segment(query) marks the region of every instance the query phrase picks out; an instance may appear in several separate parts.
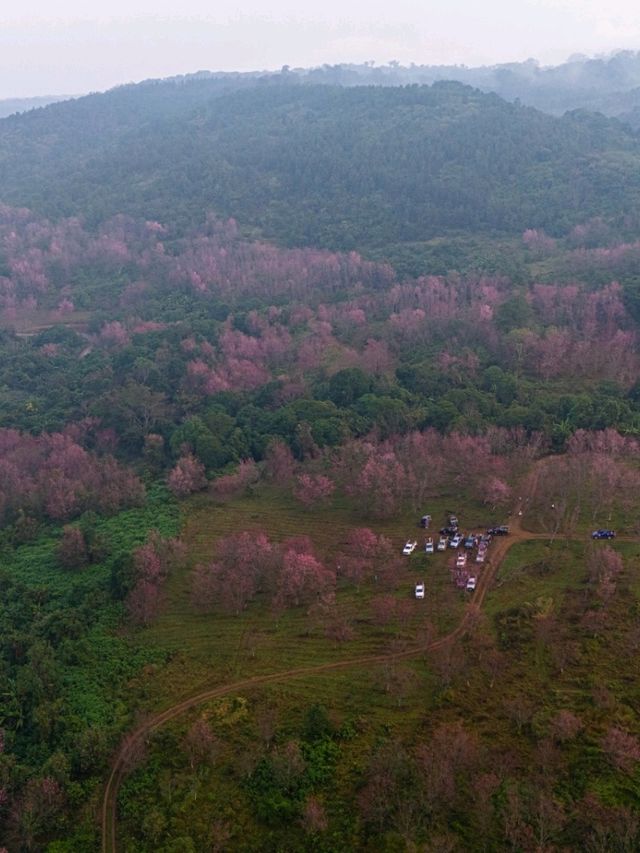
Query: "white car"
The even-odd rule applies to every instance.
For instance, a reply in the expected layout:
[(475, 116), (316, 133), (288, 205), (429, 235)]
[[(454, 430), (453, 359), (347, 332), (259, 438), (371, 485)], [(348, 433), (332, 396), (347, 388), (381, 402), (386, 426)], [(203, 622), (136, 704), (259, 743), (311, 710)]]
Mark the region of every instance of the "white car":
[(475, 561), (477, 563), (483, 563), (486, 557), (486, 550), (478, 550)]
[(449, 544), (451, 548), (458, 548), (460, 545), (462, 541), (462, 535), (458, 533), (453, 536), (450, 541)]
[(441, 537), (438, 542), (437, 545), (437, 550), (440, 551), (445, 551), (447, 547), (448, 543), (448, 538), (446, 537)]
[(466, 586), (466, 590), (469, 591), (474, 591), (476, 588), (476, 577), (473, 576), (468, 578)]
[(407, 541), (402, 551), (403, 555), (411, 555), (414, 551), (417, 546), (417, 541)]
[(456, 561), (456, 568), (460, 569), (465, 567), (467, 562), (467, 554), (464, 552), (459, 552)]
[(415, 586), (415, 595), (416, 599), (424, 599), (425, 595), (425, 588), (424, 583), (417, 583)]
[(428, 554), (433, 554), (434, 552), (434, 543), (432, 538), (430, 538), (425, 541), (425, 552)]

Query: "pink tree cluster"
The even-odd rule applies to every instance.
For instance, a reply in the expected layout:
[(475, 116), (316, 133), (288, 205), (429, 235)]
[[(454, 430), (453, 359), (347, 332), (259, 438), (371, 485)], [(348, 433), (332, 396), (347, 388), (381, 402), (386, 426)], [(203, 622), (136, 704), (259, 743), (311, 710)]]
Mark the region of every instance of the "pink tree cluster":
[(211, 488), (212, 493), (219, 501), (228, 501), (245, 493), (260, 479), (260, 471), (255, 462), (251, 459), (241, 460), (234, 472), (217, 478), (213, 482)]
[(339, 254), (313, 249), (280, 250), (271, 245), (257, 242), (247, 243), (239, 239), (237, 227), (233, 221), (224, 223), (212, 218), (201, 235), (184, 243), (171, 272), (176, 283), (185, 284), (198, 292), (214, 291), (227, 298), (250, 293), (264, 297), (285, 296), (290, 300), (305, 300), (309, 293), (333, 293), (344, 288), (345, 284), (359, 282), (367, 289), (383, 288), (393, 280), (391, 267), (366, 261), (355, 252)]
[[(522, 436), (513, 431), (495, 429), (484, 436), (473, 436), (454, 432), (444, 436), (432, 429), (423, 432), (415, 431), (379, 443), (371, 438), (349, 442), (330, 456), (333, 479), (368, 513), (381, 518), (393, 517), (407, 504), (419, 510), (426, 499), (454, 483), (468, 490), (480, 500), (498, 503), (507, 501), (509, 496), (508, 481), (519, 468), (522, 460), (519, 450)], [(538, 446), (534, 437), (533, 446)]]
[(148, 541), (133, 552), (134, 584), (127, 597), (125, 604), (130, 622), (137, 626), (147, 626), (156, 618), (160, 604), (162, 587), (169, 573), (184, 562), (186, 555), (186, 548), (180, 540), (172, 538), (164, 538), (153, 530)]
[(422, 310), (430, 323), (454, 319), (461, 320), (472, 318), (477, 320), (481, 307), (485, 305), (494, 308), (508, 297), (511, 285), (507, 277), (496, 277), (469, 275), (463, 278), (456, 274), (452, 274), (446, 277), (433, 276), (423, 277), (401, 284), (396, 284), (378, 298), (377, 305), (371, 306), (370, 311), (377, 318), (383, 319), (395, 316), (412, 316), (408, 312)]
[(544, 476), (537, 478), (535, 500), (540, 510), (549, 514), (552, 504), (557, 529), (573, 524), (581, 512), (589, 511), (593, 522), (608, 516), (615, 510), (628, 511), (634, 506), (635, 496), (640, 488), (640, 473), (637, 468), (640, 445), (635, 438), (622, 436), (613, 430), (607, 430), (590, 432), (578, 430), (569, 441), (567, 454), (553, 458), (553, 463), (545, 467)]
[[(215, 293), (231, 300), (248, 294), (267, 301), (284, 296), (297, 302), (288, 312), (274, 306), (263, 312), (248, 312), (242, 332), (228, 319), (215, 343), (194, 343), (184, 387), (190, 392), (213, 394), (221, 391), (254, 389), (277, 376), (290, 393), (299, 393), (301, 376), (320, 367), (358, 366), (376, 375), (390, 370), (398, 353), (455, 320), (456, 331), (441, 356), (442, 366), (453, 375), (473, 376), (475, 367), (469, 360), (467, 339), (504, 361), (504, 343), (493, 321), (496, 309), (513, 293), (505, 277), (469, 275), (428, 276), (397, 285), (388, 266), (367, 262), (354, 253), (340, 255), (312, 250), (286, 250), (241, 240), (235, 223), (210, 220), (201, 232), (172, 243), (171, 251), (165, 250), (166, 231), (157, 223), (142, 223), (120, 216), (103, 225), (98, 234), (87, 234), (75, 219), (54, 224), (25, 212), (3, 207), (0, 223), (0, 249), (7, 258), (7, 275), (0, 277), (0, 310), (14, 317), (44, 304), (58, 313), (72, 309), (74, 294), (68, 283), (72, 273), (92, 265), (92, 274), (131, 277), (123, 286), (121, 307), (141, 308), (149, 280), (159, 289), (189, 288), (204, 296)], [(614, 283), (598, 290), (578, 285), (534, 284), (527, 296), (543, 328), (510, 337), (508, 351), (517, 367), (545, 380), (572, 374), (632, 383), (640, 375), (634, 327), (624, 308), (620, 287)], [(638, 243), (576, 252), (574, 262), (625, 272), (637, 265)], [(133, 333), (157, 330), (157, 323), (132, 317), (125, 322), (116, 319), (106, 324), (98, 338), (108, 347), (125, 346)], [(329, 296), (347, 287), (355, 296), (340, 305), (321, 303), (314, 310), (301, 306), (311, 293)], [(527, 231), (524, 238), (531, 246), (547, 246), (549, 238), (538, 231)], [(367, 333), (375, 322), (376, 338)]]
[(252, 390), (266, 383), (270, 377), (268, 370), (262, 365), (247, 359), (229, 359), (215, 366), (211, 366), (200, 358), (189, 363), (187, 367), (187, 383), (190, 390), (209, 395), (231, 390)]
[(69, 435), (60, 433), (42, 434), (36, 437), (10, 429), (1, 429), (0, 434), (0, 518), (23, 511), (47, 516), (55, 521), (66, 521), (87, 510), (94, 510), (104, 513), (112, 513), (123, 507), (142, 503), (145, 489), (139, 479), (110, 456), (99, 456), (86, 450)]
[(121, 322), (117, 321), (104, 324), (100, 332), (100, 340), (109, 346), (119, 347), (123, 347), (129, 344), (131, 339), (128, 332)]
[(207, 484), (204, 465), (191, 453), (181, 456), (168, 476), (167, 483), (170, 490), (176, 497), (181, 498), (185, 497), (195, 492), (202, 490)]
[(374, 290), (389, 286), (393, 279), (391, 267), (366, 261), (355, 252), (340, 254), (312, 249), (282, 249), (260, 242), (249, 243), (241, 239), (234, 220), (223, 222), (212, 217), (199, 232), (172, 243), (172, 251), (166, 251), (165, 241), (172, 237), (160, 223), (139, 221), (120, 215), (104, 223), (96, 233), (86, 232), (76, 218), (53, 223), (39, 218), (28, 211), (3, 206), (0, 212), (0, 250), (7, 261), (8, 274), (0, 279), (0, 310), (19, 310), (28, 297), (52, 303), (52, 294), (66, 287), (73, 274), (89, 267), (93, 274), (122, 277), (129, 273), (131, 279), (123, 289), (124, 304), (131, 305), (136, 302), (140, 283), (150, 280), (167, 289), (186, 288), (206, 296), (213, 293), (230, 300), (252, 295), (267, 299), (275, 297), (304, 302), (310, 293), (332, 294), (348, 285)]
[(78, 219), (63, 220), (53, 223), (39, 218), (25, 210), (3, 206), (0, 212), (0, 250), (7, 259), (8, 276), (0, 278), (0, 310), (32, 309), (41, 303), (63, 315), (73, 310), (73, 301), (70, 297), (68, 283), (72, 273), (90, 266), (95, 272), (96, 267), (107, 274), (122, 270), (123, 264), (135, 261), (144, 266), (147, 254), (153, 254), (153, 247), (157, 245), (153, 232), (123, 217), (116, 217), (101, 227), (97, 235), (84, 231)]
[(568, 268), (576, 275), (582, 275), (596, 269), (607, 273), (613, 278), (622, 275), (631, 273), (635, 270), (640, 259), (640, 241), (618, 243), (607, 247), (591, 248), (579, 248), (568, 255)]
[(335, 484), (330, 478), (322, 474), (301, 473), (296, 479), (293, 491), (294, 497), (307, 509), (311, 509), (326, 504), (333, 494), (335, 490)]
[(359, 446), (358, 451), (364, 451), (363, 465), (354, 471), (353, 478), (346, 482), (345, 489), (346, 493), (357, 500), (359, 505), (375, 516), (381, 518), (390, 517), (396, 514), (408, 492), (405, 470), (393, 449), (389, 447), (376, 447), (369, 443)]
[(397, 551), (386, 537), (376, 534), (368, 528), (358, 528), (350, 531), (345, 540), (336, 558), (336, 564), (338, 576), (357, 586), (365, 581), (372, 580), (384, 583), (393, 582), (399, 573), (401, 563), (398, 558)]
[(219, 608), (224, 612), (238, 614), (261, 592), (269, 595), (276, 610), (303, 605), (310, 606), (335, 589), (335, 573), (325, 567), (314, 552), (310, 539), (303, 537), (287, 540), (278, 544), (271, 542), (264, 532), (245, 531), (220, 539), (216, 549), (216, 558), (210, 565), (197, 565), (192, 574), (192, 602), (197, 611), (206, 612)]
[(640, 374), (640, 366), (636, 352), (637, 336), (623, 302), (622, 288), (615, 282), (594, 292), (577, 285), (535, 285), (530, 293), (530, 302), (547, 327), (543, 332), (528, 330), (511, 341), (512, 354), (517, 364), (545, 380), (562, 376), (583, 376), (613, 379), (624, 384), (631, 384)]
[(522, 236), (522, 241), (527, 248), (538, 256), (548, 255), (554, 251), (556, 247), (556, 241), (550, 237), (541, 229), (526, 229)]
[(265, 455), (264, 466), (265, 477), (279, 487), (284, 487), (289, 486), (293, 479), (296, 466), (294, 457), (289, 447), (282, 441), (277, 439), (270, 442)]
[(570, 243), (575, 246), (593, 246), (604, 243), (609, 243), (612, 235), (610, 226), (600, 217), (594, 217), (583, 223), (576, 225), (571, 231), (568, 236)]
[[(288, 312), (276, 306), (246, 314), (241, 331), (230, 317), (214, 342), (189, 340), (192, 355), (183, 384), (188, 393), (216, 394), (223, 391), (252, 390), (277, 377), (282, 383), (286, 400), (302, 392), (306, 373), (354, 366), (376, 375), (391, 370), (399, 354), (437, 332), (447, 331), (447, 345), (440, 356), (441, 366), (454, 377), (472, 378), (476, 369), (468, 341), (503, 361), (509, 356), (516, 368), (546, 380), (572, 375), (614, 380), (630, 385), (640, 376), (635, 328), (624, 307), (621, 288), (615, 282), (597, 290), (577, 284), (533, 284), (527, 295), (539, 327), (508, 337), (506, 351), (504, 337), (493, 321), (497, 308), (512, 296), (511, 282), (505, 277), (472, 274), (422, 277), (398, 284), (389, 266), (367, 262), (355, 253), (338, 254), (310, 249), (287, 249), (241, 240), (235, 223), (210, 219), (201, 231), (165, 246), (170, 236), (159, 223), (146, 223), (119, 216), (104, 224), (95, 235), (85, 231), (76, 219), (52, 224), (25, 211), (3, 207), (0, 216), (0, 251), (7, 260), (5, 276), (0, 276), (0, 311), (10, 320), (44, 306), (58, 315), (73, 310), (74, 292), (69, 282), (90, 268), (93, 275), (124, 279), (119, 307), (142, 311), (150, 280), (159, 291), (183, 288), (200, 293), (205, 300), (213, 293), (231, 302), (249, 295), (266, 302), (285, 299), (294, 303)], [(604, 248), (575, 250), (570, 260), (577, 272), (596, 267), (605, 271), (633, 272), (640, 256), (637, 242)], [(132, 315), (126, 321), (115, 319), (105, 325), (97, 339), (108, 347), (126, 346), (132, 334), (158, 330), (158, 324)], [(531, 229), (522, 238), (537, 251), (552, 248), (547, 235)], [(352, 295), (349, 301), (331, 304), (334, 293), (348, 289)], [(315, 310), (304, 306), (312, 294)], [(597, 230), (597, 222), (584, 227)]]
[(602, 605), (607, 606), (611, 601), (616, 591), (618, 579), (623, 570), (623, 560), (620, 554), (608, 545), (602, 548), (595, 548), (589, 553), (588, 560), (589, 580), (596, 594)]
[(271, 572), (275, 557), (274, 547), (263, 532), (245, 532), (222, 538), (217, 544), (215, 561), (207, 565), (197, 565), (192, 575), (192, 600), (195, 608), (202, 612), (207, 612), (217, 606), (226, 612), (238, 614), (252, 601), (259, 589)]
[(614, 768), (625, 773), (631, 773), (635, 768), (640, 760), (640, 743), (637, 738), (627, 731), (617, 726), (610, 726), (602, 742), (602, 749)]

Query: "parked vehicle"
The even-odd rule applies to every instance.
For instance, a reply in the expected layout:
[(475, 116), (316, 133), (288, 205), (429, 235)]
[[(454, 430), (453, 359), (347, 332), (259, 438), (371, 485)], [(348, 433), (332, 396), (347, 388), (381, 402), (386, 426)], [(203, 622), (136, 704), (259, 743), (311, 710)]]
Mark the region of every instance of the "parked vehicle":
[(471, 549), (475, 547), (477, 543), (477, 539), (474, 534), (470, 534), (463, 540), (463, 546), (468, 549)]
[(462, 541), (462, 535), (458, 533), (454, 534), (449, 543), (451, 548), (458, 548)]
[(456, 561), (456, 569), (460, 569), (465, 567), (467, 562), (467, 554), (461, 550), (458, 554)]
[(432, 538), (430, 536), (425, 542), (425, 552), (428, 554), (433, 554), (434, 552), (434, 543)]
[(466, 586), (467, 591), (472, 591), (476, 589), (476, 577), (472, 576), (473, 577), (469, 577), (467, 581)]
[(420, 582), (415, 585), (415, 595), (416, 599), (424, 599), (425, 595), (425, 588), (424, 583)]
[(431, 515), (423, 515), (420, 521), (420, 526), (425, 529), (428, 528), (431, 520)]
[(594, 531), (593, 531), (591, 535), (592, 539), (611, 539), (615, 538), (616, 534), (615, 530), (605, 529), (599, 529)]
[(459, 526), (459, 522), (457, 516), (453, 515), (449, 515), (449, 525), (456, 528)]
[(487, 529), (487, 534), (491, 536), (503, 536), (509, 534), (509, 525), (502, 525), (495, 527)]
[(476, 563), (483, 563), (486, 557), (486, 549), (479, 548), (479, 549), (476, 556)]
[(458, 528), (456, 527), (447, 526), (440, 529), (440, 534), (444, 536), (455, 536), (458, 532)]
[(440, 551), (445, 551), (447, 547), (448, 543), (448, 538), (445, 536), (441, 536), (437, 544), (437, 550)]
[(403, 555), (411, 555), (414, 551), (417, 546), (417, 541), (407, 541), (402, 551)]

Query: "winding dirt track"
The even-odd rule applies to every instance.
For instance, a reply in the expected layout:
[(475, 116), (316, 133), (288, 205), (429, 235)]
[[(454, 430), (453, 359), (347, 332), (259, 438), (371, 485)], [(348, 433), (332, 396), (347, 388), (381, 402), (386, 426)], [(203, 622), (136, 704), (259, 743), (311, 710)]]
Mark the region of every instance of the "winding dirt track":
[(355, 658), (308, 667), (287, 670), (260, 676), (255, 676), (200, 692), (149, 718), (128, 735), (113, 759), (111, 772), (104, 792), (102, 804), (102, 853), (116, 853), (117, 795), (121, 784), (128, 771), (131, 756), (135, 749), (148, 735), (176, 717), (202, 703), (233, 693), (270, 683), (279, 683), (301, 677), (360, 666), (369, 666), (413, 657), (436, 650), (462, 636), (470, 622), (479, 611), (498, 569), (510, 548), (518, 542), (539, 539), (550, 539), (551, 533), (530, 533), (522, 530), (520, 514), (516, 513), (509, 519), (510, 537), (494, 541), (490, 558), (481, 574), (475, 591), (458, 625), (448, 634), (429, 643), (403, 651)]

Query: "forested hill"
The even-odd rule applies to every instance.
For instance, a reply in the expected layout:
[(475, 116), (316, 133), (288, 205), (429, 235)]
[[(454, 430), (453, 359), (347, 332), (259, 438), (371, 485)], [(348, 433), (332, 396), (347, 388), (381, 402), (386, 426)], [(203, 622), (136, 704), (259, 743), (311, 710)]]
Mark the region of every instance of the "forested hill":
[(630, 225), (640, 208), (640, 146), (636, 137), (617, 122), (579, 111), (558, 119), (457, 83), (437, 83), (430, 87), (333, 87), (282, 83), (282, 74), (277, 82), (238, 76), (141, 85), (64, 103), (0, 121), (0, 202), (28, 207), (52, 217), (78, 215), (96, 223), (120, 212), (167, 222), (180, 230), (201, 222), (207, 211), (237, 218), (239, 222), (285, 244), (364, 249), (458, 232), (516, 234), (527, 228), (542, 228), (556, 235), (595, 215)]
[(417, 65), (403, 66), (397, 63), (380, 66), (369, 64), (344, 64), (311, 69), (296, 69), (292, 72), (311, 82), (348, 86), (359, 85), (383, 85), (431, 84), (441, 80), (455, 80), (488, 92), (493, 92), (508, 100), (519, 99), (522, 103), (556, 115), (578, 108), (601, 112), (607, 116), (618, 117), (638, 127), (638, 118), (631, 113), (638, 104), (640, 81), (640, 52), (619, 51), (609, 56), (592, 58), (578, 55), (557, 66), (542, 66), (535, 60), (497, 64), (492, 66), (469, 67), (461, 65)]

